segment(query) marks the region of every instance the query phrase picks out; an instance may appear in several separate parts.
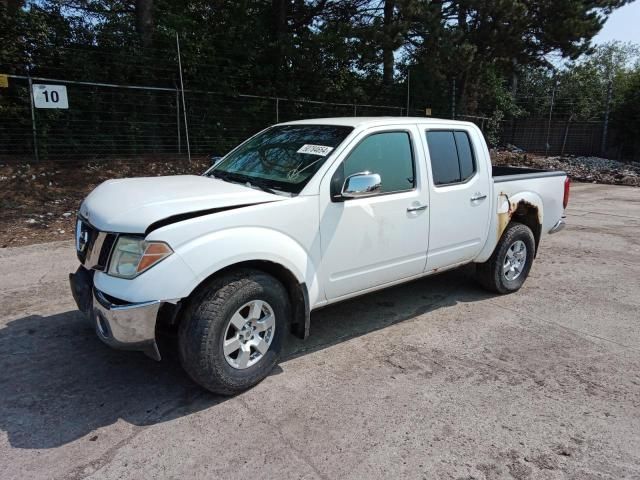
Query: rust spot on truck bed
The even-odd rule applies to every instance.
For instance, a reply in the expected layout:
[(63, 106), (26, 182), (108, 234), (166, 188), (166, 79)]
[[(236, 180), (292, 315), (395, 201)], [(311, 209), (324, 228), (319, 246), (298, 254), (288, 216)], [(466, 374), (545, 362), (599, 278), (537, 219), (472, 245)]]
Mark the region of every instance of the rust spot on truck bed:
[(498, 234), (497, 236), (499, 239), (510, 221), (511, 215), (511, 209), (507, 212), (498, 214)]
[(499, 239), (510, 221), (512, 215), (516, 208), (509, 199), (508, 195), (502, 192), (501, 192), (498, 197), (500, 200), (502, 202), (504, 198), (508, 204), (508, 208), (507, 211), (499, 211), (505, 209), (502, 203), (498, 207), (497, 238)]
[(534, 216), (537, 221), (538, 225), (542, 225), (542, 221), (538, 207), (525, 200), (521, 200), (517, 202), (511, 201), (506, 193), (500, 193), (499, 198), (505, 197), (508, 204), (508, 210), (505, 212), (498, 212), (497, 233), (497, 237), (500, 238), (511, 220), (515, 216), (526, 219)]

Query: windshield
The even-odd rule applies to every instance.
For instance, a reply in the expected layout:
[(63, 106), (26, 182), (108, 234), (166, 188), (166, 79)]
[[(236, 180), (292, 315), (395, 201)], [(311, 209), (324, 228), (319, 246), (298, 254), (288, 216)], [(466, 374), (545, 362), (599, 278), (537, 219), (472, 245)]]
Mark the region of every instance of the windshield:
[(206, 174), (229, 181), (246, 182), (261, 188), (278, 190), (294, 194), (299, 193), (332, 152), (348, 135), (352, 131), (352, 127), (325, 125), (283, 125), (272, 127), (254, 137), (226, 156), (220, 163)]

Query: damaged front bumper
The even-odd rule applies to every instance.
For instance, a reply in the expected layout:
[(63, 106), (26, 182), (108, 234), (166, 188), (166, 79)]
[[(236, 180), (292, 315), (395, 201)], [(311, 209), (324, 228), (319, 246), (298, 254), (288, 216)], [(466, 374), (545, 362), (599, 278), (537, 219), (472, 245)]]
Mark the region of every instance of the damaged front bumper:
[(81, 267), (74, 273), (69, 276), (72, 293), (78, 307), (93, 322), (98, 337), (105, 343), (114, 348), (120, 349), (141, 351), (155, 360), (160, 360), (161, 358), (157, 345), (155, 332), (158, 312), (162, 303), (161, 301), (153, 301), (138, 303), (127, 303), (111, 297), (95, 288), (93, 284), (93, 272)]

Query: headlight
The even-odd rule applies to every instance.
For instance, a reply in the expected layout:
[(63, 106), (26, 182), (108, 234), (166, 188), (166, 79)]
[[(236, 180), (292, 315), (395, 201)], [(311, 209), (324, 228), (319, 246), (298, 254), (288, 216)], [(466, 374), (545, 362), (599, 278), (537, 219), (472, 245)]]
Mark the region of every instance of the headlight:
[(162, 242), (154, 242), (135, 237), (123, 236), (119, 236), (111, 256), (108, 272), (111, 275), (123, 278), (132, 278), (148, 269), (173, 253), (173, 251), (169, 246)]

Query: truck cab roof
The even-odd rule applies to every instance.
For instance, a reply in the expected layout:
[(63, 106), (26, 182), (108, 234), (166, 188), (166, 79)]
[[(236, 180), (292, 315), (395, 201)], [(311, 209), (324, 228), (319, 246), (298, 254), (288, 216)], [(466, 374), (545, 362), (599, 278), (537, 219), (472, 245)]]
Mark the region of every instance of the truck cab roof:
[(299, 120), (281, 123), (278, 125), (331, 125), (357, 127), (371, 127), (389, 125), (413, 125), (418, 124), (422, 125), (447, 124), (453, 124), (463, 126), (476, 126), (472, 122), (468, 122), (446, 119), (427, 117), (384, 116), (383, 116), (375, 117), (346, 117), (322, 118)]

